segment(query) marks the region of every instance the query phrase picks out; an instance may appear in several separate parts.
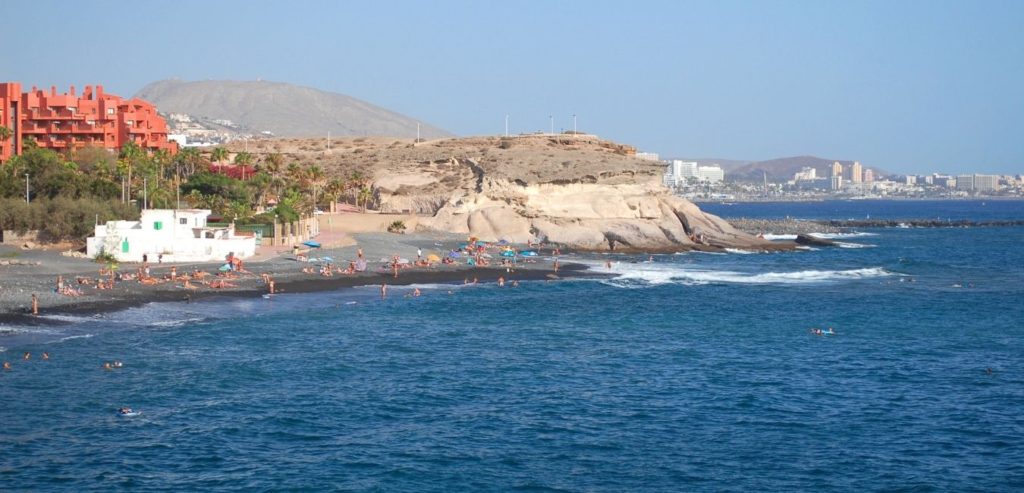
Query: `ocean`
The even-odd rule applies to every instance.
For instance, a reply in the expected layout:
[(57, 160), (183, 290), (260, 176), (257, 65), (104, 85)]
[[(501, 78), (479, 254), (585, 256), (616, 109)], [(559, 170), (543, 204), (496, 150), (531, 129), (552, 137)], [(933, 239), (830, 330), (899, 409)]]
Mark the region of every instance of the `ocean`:
[[(522, 283), (519, 287), (422, 285), (423, 297), (408, 297), (411, 287), (395, 287), (384, 301), (376, 288), (197, 303), (157, 303), (99, 316), (65, 317), (66, 326), (0, 328), (1, 358), (15, 365), (0, 376), (0, 490), (9, 491), (251, 491), (255, 490), (458, 491), (1024, 491), (1024, 227), (933, 229), (868, 229), (834, 237), (841, 247), (763, 254), (608, 255), (574, 259), (615, 275), (611, 278)], [(852, 201), (820, 203), (701, 205), (723, 217), (1024, 219), (1024, 201)], [(122, 369), (102, 370), (103, 361), (124, 361)], [(137, 417), (118, 416), (123, 405), (142, 412)], [(809, 329), (832, 327), (835, 335), (813, 335)]]

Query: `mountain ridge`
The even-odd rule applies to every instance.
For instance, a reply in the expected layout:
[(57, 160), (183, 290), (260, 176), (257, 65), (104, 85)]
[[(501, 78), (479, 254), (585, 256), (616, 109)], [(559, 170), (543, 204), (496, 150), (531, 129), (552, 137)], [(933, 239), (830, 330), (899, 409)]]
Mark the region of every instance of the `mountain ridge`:
[(282, 82), (217, 80), (187, 81), (176, 79), (166, 79), (147, 84), (134, 95), (152, 103), (163, 113), (181, 113), (210, 119), (229, 120), (240, 127), (256, 134), (268, 132), (281, 137), (309, 137), (330, 134), (336, 136), (365, 136), (369, 135), (413, 138), (417, 136), (417, 122), (420, 137), (429, 139), (453, 136), (450, 132), (413, 118), (347, 95)]

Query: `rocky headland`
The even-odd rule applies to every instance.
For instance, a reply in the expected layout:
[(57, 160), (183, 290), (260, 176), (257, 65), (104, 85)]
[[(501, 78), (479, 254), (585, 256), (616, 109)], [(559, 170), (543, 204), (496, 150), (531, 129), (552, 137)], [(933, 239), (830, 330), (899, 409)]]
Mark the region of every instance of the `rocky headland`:
[(771, 242), (742, 231), (718, 217), (701, 211), (695, 204), (671, 194), (661, 183), (663, 164), (637, 159), (634, 148), (584, 134), (534, 134), (509, 137), (492, 136), (444, 139), (423, 142), (376, 138), (340, 139), (328, 151), (320, 140), (284, 139), (259, 144), (255, 152), (281, 152), (287, 159), (314, 160), (328, 171), (343, 175), (354, 169), (370, 178), (373, 195), (373, 207), (381, 212), (419, 215), (415, 226), (418, 230), (457, 233), (492, 240), (503, 239), (520, 244), (535, 241), (554, 243), (582, 251), (649, 252), (735, 249), (770, 250), (793, 248), (793, 242)]

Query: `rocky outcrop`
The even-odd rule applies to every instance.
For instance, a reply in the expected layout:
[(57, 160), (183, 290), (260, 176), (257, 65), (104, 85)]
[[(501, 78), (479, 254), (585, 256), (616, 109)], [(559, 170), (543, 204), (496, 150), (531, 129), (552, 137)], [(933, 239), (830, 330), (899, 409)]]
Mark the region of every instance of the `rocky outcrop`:
[[(505, 240), (521, 243), (536, 239), (568, 246), (575, 249), (597, 251), (681, 251), (697, 249), (711, 250), (729, 248), (758, 249), (779, 249), (779, 245), (739, 231), (717, 216), (705, 213), (692, 203), (650, 184), (606, 184), (590, 182), (526, 184), (485, 177), (465, 189), (457, 191), (437, 210), (433, 217), (421, 219), (419, 228), (461, 233), (491, 240)], [(407, 203), (411, 197), (390, 196), (380, 195), (381, 203)]]
[(838, 244), (831, 240), (821, 238), (807, 234), (798, 234), (794, 242), (801, 245), (810, 246), (827, 247), (834, 246), (838, 246)]

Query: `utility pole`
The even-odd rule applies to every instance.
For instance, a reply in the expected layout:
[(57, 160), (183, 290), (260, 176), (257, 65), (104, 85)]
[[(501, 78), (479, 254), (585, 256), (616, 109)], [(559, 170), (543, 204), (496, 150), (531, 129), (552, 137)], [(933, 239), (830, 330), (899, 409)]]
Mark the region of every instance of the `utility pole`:
[(25, 172), (26, 187), (25, 191), (25, 195), (26, 203), (30, 203), (30, 197), (29, 193), (30, 189), (29, 180), (29, 174)]
[(553, 119), (553, 115), (549, 115), (550, 125), (550, 134), (554, 135), (554, 128)]
[(416, 127), (416, 142), (418, 143), (420, 140), (420, 122), (417, 122)]
[(144, 210), (148, 208), (148, 186), (147, 182), (148, 178), (144, 176), (144, 200), (142, 209)]
[(574, 135), (577, 134), (577, 115), (575, 114), (573, 114), (573, 129)]
[(505, 116), (505, 137), (509, 137), (509, 116), (507, 113)]

